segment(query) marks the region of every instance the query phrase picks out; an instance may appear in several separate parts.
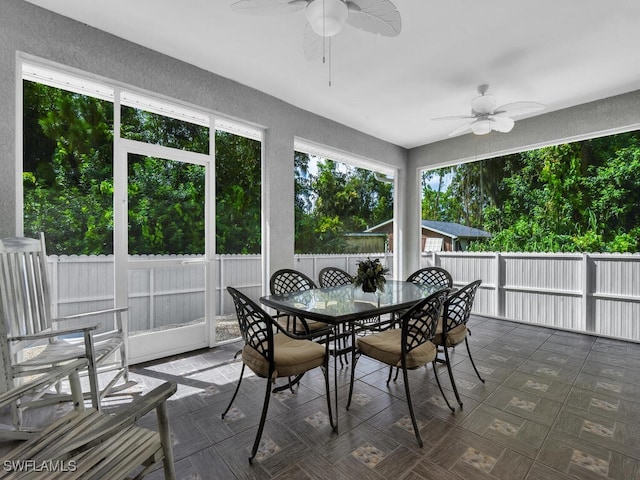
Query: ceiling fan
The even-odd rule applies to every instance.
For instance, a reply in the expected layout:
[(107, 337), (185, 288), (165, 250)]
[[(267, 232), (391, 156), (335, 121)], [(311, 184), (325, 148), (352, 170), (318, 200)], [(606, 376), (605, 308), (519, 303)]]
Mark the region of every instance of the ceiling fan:
[(305, 57), (310, 60), (317, 58), (324, 53), (324, 39), (329, 39), (339, 33), (345, 24), (368, 32), (385, 36), (398, 36), (401, 30), (401, 17), (395, 5), (389, 0), (239, 0), (230, 6), (236, 12), (254, 15), (267, 15), (288, 13), (305, 9), (307, 22), (303, 42), (303, 49)]
[(522, 101), (496, 106), (496, 100), (494, 96), (486, 93), (489, 87), (486, 83), (478, 87), (479, 96), (473, 99), (471, 103), (471, 114), (467, 115), (443, 117), (435, 118), (431, 120), (469, 120), (465, 124), (449, 133), (449, 137), (470, 131), (477, 135), (483, 135), (487, 134), (493, 130), (498, 132), (507, 133), (511, 131), (514, 125), (514, 120), (512, 117), (534, 112), (544, 109), (544, 105), (536, 102), (526, 101)]

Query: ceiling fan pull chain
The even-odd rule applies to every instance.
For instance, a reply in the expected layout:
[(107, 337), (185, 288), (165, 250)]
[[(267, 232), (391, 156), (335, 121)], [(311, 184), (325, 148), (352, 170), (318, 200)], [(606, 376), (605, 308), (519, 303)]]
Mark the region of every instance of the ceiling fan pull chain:
[(327, 46), (326, 42), (328, 42), (328, 67), (329, 75), (328, 84), (331, 88), (331, 36), (326, 36), (326, 15), (325, 4), (326, 0), (323, 0), (322, 4), (323, 10), (323, 16), (322, 20), (323, 24), (323, 36), (322, 34), (323, 42), (323, 64), (327, 63), (326, 60), (327, 50)]
[(332, 74), (331, 63), (332, 65), (332, 41), (330, 36), (329, 39), (329, 53), (328, 51), (329, 57), (328, 67), (329, 73), (329, 80), (328, 82), (330, 88), (332, 84), (331, 80)]

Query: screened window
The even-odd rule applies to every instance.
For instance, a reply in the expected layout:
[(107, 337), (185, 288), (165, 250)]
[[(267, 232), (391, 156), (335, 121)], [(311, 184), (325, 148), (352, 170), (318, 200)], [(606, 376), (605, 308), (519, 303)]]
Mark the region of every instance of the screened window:
[(381, 223), (393, 219), (393, 184), (374, 171), (302, 152), (295, 152), (295, 249), (297, 253), (377, 253), (386, 251), (387, 239), (385, 234), (372, 235), (368, 230)]

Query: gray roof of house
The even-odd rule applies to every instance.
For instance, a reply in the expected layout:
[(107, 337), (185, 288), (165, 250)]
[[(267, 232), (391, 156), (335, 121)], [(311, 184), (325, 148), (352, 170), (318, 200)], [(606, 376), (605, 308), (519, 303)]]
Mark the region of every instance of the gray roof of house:
[(456, 223), (439, 221), (426, 220), (422, 220), (422, 227), (452, 238), (490, 238), (491, 234), (483, 230), (462, 225)]
[[(491, 234), (483, 230), (466, 226), (451, 222), (426, 220), (422, 220), (422, 227), (428, 229), (445, 236), (453, 238), (491, 238)], [(380, 228), (393, 222), (393, 219), (390, 219), (366, 230), (366, 232), (374, 232)]]

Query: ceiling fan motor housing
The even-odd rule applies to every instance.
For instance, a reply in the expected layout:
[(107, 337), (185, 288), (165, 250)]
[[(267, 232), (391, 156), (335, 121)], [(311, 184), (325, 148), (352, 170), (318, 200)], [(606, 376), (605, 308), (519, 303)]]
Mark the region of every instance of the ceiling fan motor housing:
[(496, 106), (496, 100), (494, 96), (490, 94), (484, 94), (479, 96), (472, 100), (472, 114), (484, 115), (493, 114), (495, 110)]

